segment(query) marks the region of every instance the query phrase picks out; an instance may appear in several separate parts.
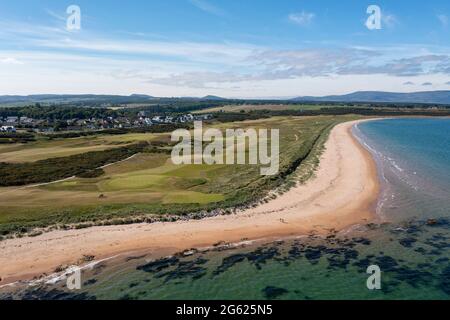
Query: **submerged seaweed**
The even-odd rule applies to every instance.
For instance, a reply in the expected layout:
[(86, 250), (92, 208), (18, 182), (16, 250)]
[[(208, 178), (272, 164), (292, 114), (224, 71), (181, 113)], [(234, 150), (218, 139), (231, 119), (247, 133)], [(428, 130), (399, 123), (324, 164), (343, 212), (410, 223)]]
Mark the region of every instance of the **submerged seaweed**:
[(179, 259), (175, 257), (168, 257), (166, 258), (165, 258), (150, 262), (144, 265), (139, 266), (135, 269), (151, 273), (154, 273), (170, 267), (174, 265), (179, 262)]
[(408, 237), (409, 238), (404, 238), (400, 240), (399, 239), (399, 243), (403, 246), (407, 248), (411, 248), (417, 241), (417, 239), (416, 238)]
[[(222, 263), (213, 273), (213, 275), (218, 275), (226, 271), (235, 265), (242, 262), (247, 261), (255, 266), (259, 270), (261, 270), (263, 264), (270, 260), (280, 256), (279, 248), (275, 247), (262, 247), (251, 252), (232, 255), (223, 259)], [(283, 261), (281, 258), (279, 261)]]
[(64, 290), (54, 288), (50, 289), (46, 287), (39, 287), (37, 288), (28, 288), (24, 291), (14, 294), (7, 294), (3, 296), (0, 296), (0, 300), (45, 300), (43, 301), (52, 300), (96, 300), (96, 296), (89, 294), (85, 292), (79, 293), (63, 291)]
[(272, 300), (277, 298), (285, 294), (289, 293), (289, 291), (283, 288), (273, 287), (274, 286), (269, 286), (265, 288), (262, 291), (266, 299)]
[(193, 280), (198, 279), (202, 277), (207, 274), (207, 269), (200, 266), (207, 263), (207, 260), (200, 257), (191, 261), (186, 261), (178, 263), (178, 264), (174, 270), (169, 271), (162, 273), (156, 275), (157, 278), (164, 278), (166, 282), (176, 279), (182, 279), (188, 277), (192, 278)]

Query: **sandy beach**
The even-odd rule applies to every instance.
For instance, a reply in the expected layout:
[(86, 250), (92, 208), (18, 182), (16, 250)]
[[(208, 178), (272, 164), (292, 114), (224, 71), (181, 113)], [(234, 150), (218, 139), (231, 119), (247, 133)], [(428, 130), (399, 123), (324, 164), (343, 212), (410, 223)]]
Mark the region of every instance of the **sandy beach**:
[(357, 122), (348, 122), (337, 126), (332, 130), (315, 177), (303, 185), (298, 186), (274, 200), (255, 208), (247, 210), (235, 215), (219, 216), (202, 220), (122, 226), (94, 227), (87, 229), (63, 231), (55, 231), (31, 238), (18, 238), (0, 242), (0, 286), (19, 280), (28, 280), (38, 275), (52, 273), (57, 266), (74, 264), (85, 255), (95, 256), (96, 260), (127, 253), (145, 251), (156, 255), (169, 254), (182, 251), (186, 249), (210, 246), (221, 241), (228, 242), (266, 238), (278, 238), (312, 233), (325, 234), (333, 230), (338, 231), (356, 224), (366, 224), (374, 218), (373, 205), (378, 197), (379, 189), (376, 166), (369, 152), (360, 145), (351, 133), (351, 128)]

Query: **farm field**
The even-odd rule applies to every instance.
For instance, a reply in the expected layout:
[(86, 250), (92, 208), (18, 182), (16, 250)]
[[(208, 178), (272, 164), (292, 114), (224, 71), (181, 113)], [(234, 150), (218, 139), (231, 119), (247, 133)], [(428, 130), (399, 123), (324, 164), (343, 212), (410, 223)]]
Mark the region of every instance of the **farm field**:
[[(148, 151), (137, 154), (126, 160), (103, 167), (104, 174), (95, 178), (71, 178), (57, 182), (35, 186), (7, 187), (0, 188), (0, 232), (6, 234), (19, 228), (49, 225), (59, 223), (75, 223), (108, 219), (119, 217), (127, 218), (144, 214), (184, 214), (195, 211), (232, 207), (258, 200), (269, 191), (281, 185), (287, 185), (296, 179), (306, 179), (318, 162), (321, 142), (325, 141), (326, 133), (335, 124), (356, 117), (317, 116), (319, 117), (276, 117), (268, 119), (220, 124), (212, 125), (222, 130), (229, 128), (269, 128), (280, 129), (280, 175), (276, 177), (260, 176), (259, 166), (245, 165), (173, 165), (169, 153)], [(115, 136), (103, 136), (38, 142), (33, 145), (18, 145), (0, 149), (1, 162), (5, 162), (4, 156), (15, 161), (35, 161), (44, 157), (51, 158), (56, 154), (60, 155), (75, 152), (83, 153), (90, 148), (112, 148), (141, 141), (169, 141), (169, 134), (135, 134)], [(301, 162), (299, 169), (294, 171), (297, 176), (292, 180), (292, 169), (296, 162)], [(46, 152), (51, 150), (55, 153)]]

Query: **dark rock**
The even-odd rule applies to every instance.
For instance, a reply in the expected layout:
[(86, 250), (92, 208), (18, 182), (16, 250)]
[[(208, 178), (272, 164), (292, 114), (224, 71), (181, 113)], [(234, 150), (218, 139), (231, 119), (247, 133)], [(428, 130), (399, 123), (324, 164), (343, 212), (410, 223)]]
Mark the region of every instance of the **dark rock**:
[(151, 273), (159, 272), (160, 271), (174, 265), (179, 262), (179, 259), (175, 257), (168, 257), (151, 262), (144, 265), (139, 266), (135, 269)]
[(289, 291), (285, 289), (271, 286), (268, 286), (262, 290), (264, 295), (266, 299), (272, 300), (277, 298), (283, 295), (288, 293)]
[(213, 275), (218, 275), (226, 271), (230, 268), (234, 266), (236, 264), (245, 261), (246, 257), (246, 255), (244, 254), (237, 254), (235, 255), (234, 255), (224, 258), (221, 265), (213, 272)]
[(410, 237), (408, 238), (406, 238), (399, 240), (399, 243), (403, 246), (407, 248), (411, 248), (413, 245), (413, 244), (417, 242), (417, 239)]

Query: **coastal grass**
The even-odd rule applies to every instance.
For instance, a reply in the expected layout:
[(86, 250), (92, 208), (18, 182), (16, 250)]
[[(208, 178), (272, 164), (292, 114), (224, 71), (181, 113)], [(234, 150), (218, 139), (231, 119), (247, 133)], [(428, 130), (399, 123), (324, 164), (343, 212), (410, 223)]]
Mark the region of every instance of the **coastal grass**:
[[(217, 210), (231, 211), (235, 208), (256, 205), (275, 190), (285, 191), (296, 183), (305, 181), (312, 176), (317, 167), (324, 143), (331, 129), (336, 124), (358, 118), (357, 116), (317, 116), (313, 117), (275, 117), (267, 119), (217, 124), (212, 125), (222, 130), (230, 128), (271, 128), (280, 130), (280, 170), (278, 176), (260, 176), (260, 165), (173, 165), (168, 152), (156, 152), (152, 149), (143, 150), (127, 160), (105, 166), (101, 175), (85, 178), (78, 177), (41, 186), (9, 187), (0, 188), (0, 235), (24, 232), (53, 225), (64, 227), (71, 225), (91, 225), (116, 224), (146, 221), (156, 219), (170, 219), (174, 216), (183, 216), (197, 212), (211, 212)], [(140, 139), (140, 135), (132, 138)]]

